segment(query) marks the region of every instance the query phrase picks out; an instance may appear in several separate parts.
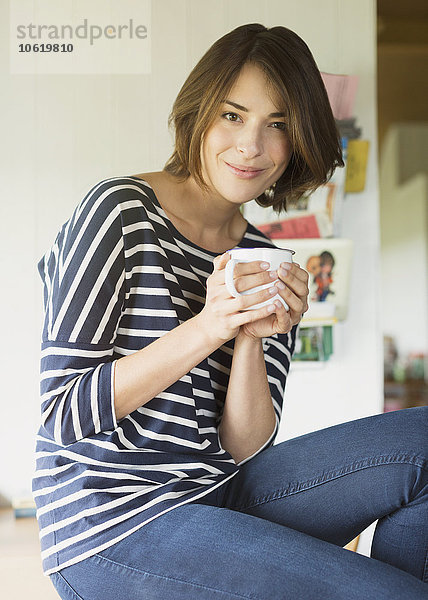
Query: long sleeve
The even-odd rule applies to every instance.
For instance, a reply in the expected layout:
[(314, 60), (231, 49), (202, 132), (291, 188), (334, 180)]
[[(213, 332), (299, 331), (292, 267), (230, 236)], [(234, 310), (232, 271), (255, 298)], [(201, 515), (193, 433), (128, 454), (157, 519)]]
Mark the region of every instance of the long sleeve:
[(270, 447), (274, 442), (278, 431), (282, 413), (286, 382), (289, 372), (291, 360), (294, 351), (296, 338), (297, 326), (294, 326), (289, 333), (272, 336), (263, 340), (263, 345), (267, 374), (276, 420), (276, 424), (275, 429), (271, 437), (264, 447)]
[(112, 357), (117, 327), (124, 301), (125, 276), (124, 249), (121, 218), (121, 212), (130, 201), (120, 204), (120, 190), (115, 190), (114, 186), (102, 182), (90, 191), (60, 232), (52, 248), (39, 263), (39, 270), (44, 283), (45, 320), (42, 339), (41, 370), (41, 398), (42, 424), (47, 434), (59, 444), (68, 445), (78, 440), (116, 427), (114, 408), (113, 379), (114, 363)]
[[(150, 186), (139, 178), (124, 176), (102, 181), (90, 191), (60, 232), (52, 248), (38, 265), (44, 284), (45, 319), (42, 343), (42, 421), (37, 437), (35, 474), (33, 482), (45, 574), (50, 574), (106, 548), (167, 511), (202, 497), (234, 476), (239, 469), (234, 460), (219, 444), (217, 421), (225, 397), (233, 352), (233, 344), (220, 348), (156, 397), (115, 423), (113, 376), (115, 361), (147, 346), (200, 311), (204, 304), (206, 278), (211, 272), (215, 254), (195, 246), (179, 234), (169, 221)], [(294, 341), (294, 332), (264, 341), (267, 374), (277, 418), (280, 413), (284, 388)], [(242, 247), (272, 246), (271, 242), (250, 225), (241, 243)]]

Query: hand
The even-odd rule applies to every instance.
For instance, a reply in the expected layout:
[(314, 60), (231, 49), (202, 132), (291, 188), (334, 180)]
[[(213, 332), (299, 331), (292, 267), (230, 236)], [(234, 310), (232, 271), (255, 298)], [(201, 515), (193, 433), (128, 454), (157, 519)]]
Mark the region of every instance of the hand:
[[(289, 307), (292, 325), (296, 324), (301, 320), (302, 316), (308, 309), (308, 304), (309, 286), (308, 288), (309, 274), (297, 263), (282, 263), (277, 273), (280, 280), (285, 286), (285, 288), (280, 288), (280, 295), (286, 302)], [(278, 286), (281, 287), (279, 282)]]
[(301, 268), (298, 263), (282, 263), (277, 273), (279, 280), (275, 285), (278, 289), (278, 293), (282, 297), (289, 307), (288, 312), (279, 300), (275, 300), (275, 313), (260, 321), (243, 326), (243, 332), (252, 337), (269, 337), (276, 333), (286, 333), (301, 320), (303, 313), (307, 311), (308, 307), (308, 296), (309, 292), (308, 285), (309, 276), (307, 272)]
[[(239, 293), (271, 282), (270, 288), (246, 295), (242, 295), (237, 298), (231, 296), (225, 285), (225, 266), (230, 258), (230, 254), (226, 253), (214, 259), (214, 270), (207, 280), (207, 293), (205, 306), (197, 318), (211, 340), (214, 336), (220, 345), (226, 341), (237, 336), (241, 327), (262, 320), (276, 321), (276, 317), (273, 312), (279, 309), (272, 304), (255, 310), (245, 310), (250, 307), (269, 299), (279, 291), (274, 282), (277, 278), (277, 274), (269, 272), (267, 263), (263, 268), (263, 263), (257, 261), (249, 263), (238, 263), (235, 268), (235, 287)], [(266, 337), (273, 334), (269, 332), (259, 337)]]

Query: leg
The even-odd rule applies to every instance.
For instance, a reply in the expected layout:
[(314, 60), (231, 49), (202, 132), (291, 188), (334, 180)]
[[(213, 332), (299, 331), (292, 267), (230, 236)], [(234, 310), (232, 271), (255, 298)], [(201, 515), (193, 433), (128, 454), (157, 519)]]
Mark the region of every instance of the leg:
[(63, 600), (166, 600), (235, 600), (239, 599), (268, 600), (304, 599), (355, 600), (421, 600), (426, 597), (426, 585), (403, 571), (274, 523), (249, 515), (208, 505), (188, 504), (163, 515), (112, 547), (65, 570), (52, 577)]
[(424, 581), (428, 580), (427, 552), (428, 548), (428, 407), (423, 407), (379, 415), (343, 424), (286, 441), (265, 451), (242, 466), (240, 473), (232, 479), (225, 492), (221, 505), (275, 522), (341, 546), (346, 544), (370, 524), (379, 519), (372, 549), (372, 556), (409, 572)]

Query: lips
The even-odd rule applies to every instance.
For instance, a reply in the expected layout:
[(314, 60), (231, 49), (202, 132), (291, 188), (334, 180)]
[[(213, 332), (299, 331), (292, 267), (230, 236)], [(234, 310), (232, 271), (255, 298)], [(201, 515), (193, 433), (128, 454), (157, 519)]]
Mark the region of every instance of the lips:
[(238, 165), (226, 162), (225, 163), (226, 165), (231, 172), (235, 175), (241, 178), (246, 179), (251, 179), (256, 177), (266, 170), (262, 168), (258, 168), (242, 165)]
[(232, 167), (239, 170), (247, 172), (252, 172), (264, 170), (265, 169), (252, 167), (249, 166), (239, 165), (231, 163), (225, 163)]

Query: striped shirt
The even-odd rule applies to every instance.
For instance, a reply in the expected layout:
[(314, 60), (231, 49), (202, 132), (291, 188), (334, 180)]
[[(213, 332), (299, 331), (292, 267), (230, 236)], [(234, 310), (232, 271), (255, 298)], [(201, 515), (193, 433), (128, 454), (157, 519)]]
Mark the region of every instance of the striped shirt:
[[(102, 181), (91, 189), (59, 233), (53, 246), (38, 264), (44, 284), (45, 317), (42, 340), (41, 365), (41, 425), (37, 436), (36, 465), (33, 488), (40, 531), (44, 572), (49, 574), (80, 561), (116, 543), (158, 516), (185, 503), (196, 501), (238, 473), (239, 466), (219, 443), (218, 430), (227, 388), (233, 350), (233, 340), (218, 349), (160, 394), (118, 422), (114, 412), (113, 375), (115, 361), (142, 348), (201, 311), (206, 295), (206, 279), (212, 271), (215, 253), (200, 248), (182, 236), (166, 216), (150, 186), (138, 177), (118, 177)], [(285, 384), (295, 340), (294, 328), (289, 334), (263, 339), (263, 346), (271, 394), (277, 422), (273, 435), (256, 454), (273, 443), (279, 424)], [(274, 246), (256, 229), (249, 225), (239, 247)]]

